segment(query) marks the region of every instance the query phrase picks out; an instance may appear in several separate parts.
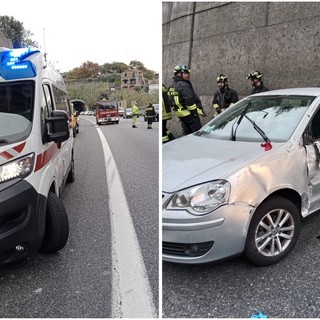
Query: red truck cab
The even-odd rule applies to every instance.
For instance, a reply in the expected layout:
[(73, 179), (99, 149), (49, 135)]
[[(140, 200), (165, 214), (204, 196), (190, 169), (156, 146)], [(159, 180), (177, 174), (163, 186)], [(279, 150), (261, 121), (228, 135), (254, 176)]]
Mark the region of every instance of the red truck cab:
[(119, 110), (117, 101), (113, 100), (108, 100), (104, 98), (103, 99), (96, 102), (96, 122), (99, 126), (100, 125), (104, 123), (114, 123), (118, 124), (119, 122)]

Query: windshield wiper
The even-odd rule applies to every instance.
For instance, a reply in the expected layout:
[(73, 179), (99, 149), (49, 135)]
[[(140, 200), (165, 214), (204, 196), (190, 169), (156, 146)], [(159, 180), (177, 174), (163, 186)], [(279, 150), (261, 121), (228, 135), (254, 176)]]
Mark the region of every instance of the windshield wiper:
[(270, 144), (270, 140), (269, 139), (263, 130), (251, 119), (246, 115), (245, 114), (245, 118), (252, 124), (254, 128), (260, 135), (265, 141), (265, 142), (269, 142)]
[[(239, 125), (245, 115), (247, 111), (251, 105), (251, 103), (250, 101), (241, 113), (237, 121), (233, 123), (231, 130), (231, 135), (230, 140), (235, 141), (236, 139), (236, 132)], [(235, 130), (233, 128), (235, 123), (237, 124)]]
[(254, 129), (258, 132), (263, 139), (264, 139), (265, 143), (261, 144), (262, 147), (265, 147), (266, 152), (272, 148), (271, 142), (263, 130), (251, 119), (246, 115), (245, 114), (245, 118), (252, 124)]

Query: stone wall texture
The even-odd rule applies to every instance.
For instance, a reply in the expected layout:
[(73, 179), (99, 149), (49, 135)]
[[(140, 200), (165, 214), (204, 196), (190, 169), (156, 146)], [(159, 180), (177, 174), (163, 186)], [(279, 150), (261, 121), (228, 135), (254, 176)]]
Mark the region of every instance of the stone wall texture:
[[(174, 67), (179, 64), (188, 64), (191, 70), (191, 82), (202, 101), (208, 117), (201, 118), (203, 125), (213, 117), (213, 112), (211, 104), (213, 93), (217, 88), (216, 78), (221, 72), (229, 77), (229, 86), (237, 91), (240, 98), (244, 97), (250, 94), (252, 88), (250, 82), (245, 78), (249, 71), (258, 70), (263, 74), (264, 84), (270, 89), (301, 87), (320, 87), (320, 2), (162, 2), (162, 40), (163, 44), (162, 63), (162, 81), (168, 86), (171, 82)], [(175, 117), (169, 124), (170, 129), (178, 136), (182, 134), (179, 122)]]

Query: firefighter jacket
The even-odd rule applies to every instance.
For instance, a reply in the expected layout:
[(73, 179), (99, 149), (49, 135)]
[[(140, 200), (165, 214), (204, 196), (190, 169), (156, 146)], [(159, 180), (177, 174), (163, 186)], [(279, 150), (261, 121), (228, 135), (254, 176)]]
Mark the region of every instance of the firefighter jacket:
[(215, 92), (213, 97), (212, 104), (217, 113), (222, 113), (223, 109), (227, 109), (229, 106), (235, 103), (239, 100), (237, 92), (233, 89), (232, 89), (227, 86), (226, 88), (220, 89)]
[(150, 104), (146, 107), (145, 112), (145, 117), (148, 118), (154, 118), (156, 117), (156, 113), (153, 105), (151, 104)]
[(175, 113), (177, 117), (182, 118), (191, 115), (196, 115), (196, 114), (204, 116), (204, 113), (201, 101), (196, 94), (190, 81), (181, 79), (183, 78), (176, 76), (173, 79), (173, 83), (169, 86), (168, 90), (168, 94), (172, 107), (172, 108)]
[(253, 94), (263, 92), (269, 91), (269, 89), (263, 85), (263, 83), (261, 80), (261, 84), (258, 86), (253, 88), (251, 92), (251, 94)]
[(132, 107), (132, 114), (135, 115), (139, 115), (139, 108), (137, 104), (134, 104)]
[(162, 88), (162, 120), (168, 120), (172, 119), (172, 115), (171, 104), (170, 99), (169, 101), (168, 91), (165, 85), (163, 83)]

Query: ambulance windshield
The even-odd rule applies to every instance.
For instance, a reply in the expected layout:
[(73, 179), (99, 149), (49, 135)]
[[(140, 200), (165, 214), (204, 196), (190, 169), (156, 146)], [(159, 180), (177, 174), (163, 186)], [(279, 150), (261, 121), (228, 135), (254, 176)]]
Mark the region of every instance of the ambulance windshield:
[(0, 83), (0, 145), (6, 143), (12, 143), (26, 138), (30, 133), (32, 125), (33, 108), (34, 100), (34, 81), (19, 81), (15, 82), (6, 82)]

